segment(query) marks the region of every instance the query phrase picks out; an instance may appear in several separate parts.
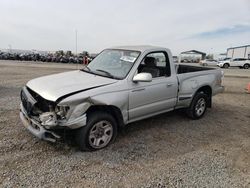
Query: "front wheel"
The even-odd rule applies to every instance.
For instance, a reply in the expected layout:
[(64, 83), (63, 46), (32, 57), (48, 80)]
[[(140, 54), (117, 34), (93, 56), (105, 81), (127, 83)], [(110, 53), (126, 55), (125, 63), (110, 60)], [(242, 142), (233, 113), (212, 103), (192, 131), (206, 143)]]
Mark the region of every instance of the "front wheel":
[(85, 151), (92, 151), (102, 149), (109, 145), (115, 138), (117, 134), (117, 124), (113, 116), (105, 112), (93, 112), (88, 116), (87, 121), (87, 125), (77, 130), (76, 135), (76, 142), (80, 149), (80, 150)]
[(249, 69), (250, 65), (248, 64), (244, 64), (243, 68), (245, 69)]
[(225, 69), (229, 68), (230, 65), (227, 63), (226, 62), (223, 66), (223, 68), (227, 68)]
[(208, 100), (208, 96), (206, 94), (202, 93), (197, 93), (194, 97), (189, 108), (187, 110), (187, 115), (192, 119), (200, 119), (205, 113), (207, 108)]

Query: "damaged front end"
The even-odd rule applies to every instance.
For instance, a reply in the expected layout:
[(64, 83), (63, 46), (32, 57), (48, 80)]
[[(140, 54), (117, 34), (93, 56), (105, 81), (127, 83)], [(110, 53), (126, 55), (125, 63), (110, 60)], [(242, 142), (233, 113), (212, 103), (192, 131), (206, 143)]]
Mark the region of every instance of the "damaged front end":
[(24, 87), (21, 92), (20, 117), (24, 125), (32, 134), (41, 139), (53, 142), (61, 138), (60, 131), (65, 130), (76, 129), (86, 125), (87, 118), (85, 113), (90, 105), (88, 102), (75, 106), (74, 105), (70, 106), (66, 105), (62, 106), (57, 102), (49, 101), (43, 98), (28, 87)]

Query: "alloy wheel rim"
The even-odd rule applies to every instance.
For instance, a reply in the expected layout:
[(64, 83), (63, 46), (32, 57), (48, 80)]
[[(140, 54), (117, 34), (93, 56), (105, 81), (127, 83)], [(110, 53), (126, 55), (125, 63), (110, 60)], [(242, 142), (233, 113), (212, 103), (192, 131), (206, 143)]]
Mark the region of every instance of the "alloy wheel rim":
[(200, 98), (197, 102), (195, 106), (195, 111), (198, 116), (200, 116), (204, 113), (206, 106), (206, 102), (204, 98)]
[(111, 123), (105, 120), (101, 120), (103, 121), (100, 121), (95, 124), (94, 124), (89, 133), (89, 143), (91, 147), (98, 149), (102, 148), (106, 146), (107, 146), (111, 139), (113, 135), (113, 127)]

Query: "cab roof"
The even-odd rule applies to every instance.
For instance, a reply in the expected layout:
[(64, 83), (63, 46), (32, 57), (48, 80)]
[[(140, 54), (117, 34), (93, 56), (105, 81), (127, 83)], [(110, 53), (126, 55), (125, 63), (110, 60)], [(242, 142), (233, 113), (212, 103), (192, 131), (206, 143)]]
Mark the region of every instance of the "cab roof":
[(167, 50), (164, 48), (155, 46), (147, 45), (137, 45), (135, 46), (117, 46), (109, 48), (110, 49), (117, 49), (126, 50), (139, 51), (141, 52), (153, 50)]

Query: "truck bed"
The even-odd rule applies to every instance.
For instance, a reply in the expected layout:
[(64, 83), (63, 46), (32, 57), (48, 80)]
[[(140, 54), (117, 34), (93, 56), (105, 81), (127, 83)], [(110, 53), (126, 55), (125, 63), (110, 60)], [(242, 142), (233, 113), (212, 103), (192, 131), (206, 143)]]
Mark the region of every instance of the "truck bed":
[(178, 78), (179, 87), (178, 100), (177, 104), (177, 108), (181, 107), (185, 107), (188, 104), (190, 104), (193, 96), (193, 94), (195, 94), (197, 89), (201, 88), (203, 86), (209, 86), (212, 90), (212, 95), (216, 94), (216, 93), (220, 92), (221, 88), (220, 83), (218, 83), (218, 80), (221, 80), (221, 70), (217, 68), (212, 68), (196, 66), (182, 64), (176, 64), (177, 80)]
[(183, 64), (176, 64), (176, 70), (177, 74), (180, 74), (187, 73), (200, 71), (213, 70), (214, 68), (203, 67), (199, 66), (195, 66)]

